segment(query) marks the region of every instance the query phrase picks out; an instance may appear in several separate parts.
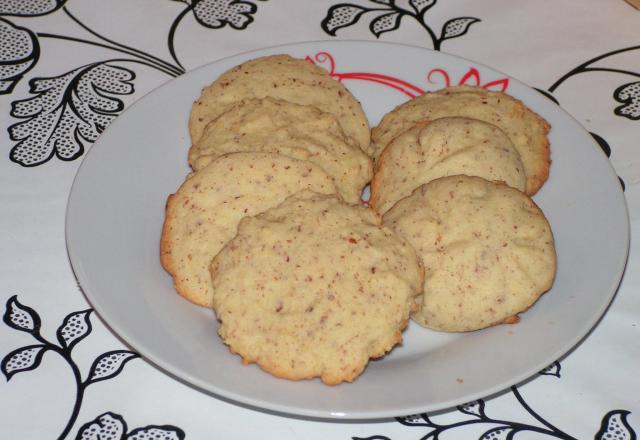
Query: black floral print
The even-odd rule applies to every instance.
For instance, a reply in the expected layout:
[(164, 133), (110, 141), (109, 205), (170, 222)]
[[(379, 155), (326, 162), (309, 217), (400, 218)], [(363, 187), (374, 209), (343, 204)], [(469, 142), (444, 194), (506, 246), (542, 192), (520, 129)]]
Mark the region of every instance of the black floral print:
[(10, 160), (27, 168), (44, 164), (54, 157), (64, 161), (71, 161), (81, 157), (114, 118), (120, 114), (125, 106), (119, 96), (134, 94), (135, 72), (122, 64), (135, 64), (155, 69), (172, 77), (180, 76), (185, 70), (175, 50), (174, 41), (177, 30), (184, 17), (192, 13), (197, 23), (211, 29), (229, 27), (240, 30), (252, 23), (257, 9), (256, 3), (242, 0), (176, 0), (187, 5), (175, 18), (168, 31), (167, 44), (173, 61), (167, 61), (138, 49), (115, 41), (93, 30), (72, 14), (66, 5), (66, 0), (0, 0), (0, 16), (32, 17), (54, 13), (63, 13), (91, 36), (86, 38), (33, 31), (0, 17), (0, 94), (10, 93), (18, 82), (37, 62), (40, 56), (39, 40), (46, 39), (97, 46), (119, 54), (124, 57), (105, 59), (73, 69), (57, 76), (32, 78), (29, 83), (32, 97), (13, 102), (10, 115), (20, 121), (8, 127), (10, 139), (16, 143), (9, 153)]
[(623, 105), (615, 108), (614, 113), (617, 115), (633, 120), (640, 120), (640, 81), (622, 85), (617, 89), (616, 89), (613, 95), (616, 101), (623, 103)]
[(186, 4), (185, 8), (174, 20), (170, 28), (168, 38), (169, 46), (169, 50), (174, 61), (179, 67), (184, 68), (179, 60), (173, 43), (177, 29), (181, 21), (188, 13), (192, 12), (198, 23), (208, 28), (215, 29), (223, 28), (227, 25), (235, 29), (245, 29), (253, 20), (253, 15), (257, 10), (256, 4), (248, 1), (236, 0), (175, 0)]
[[(640, 71), (629, 70), (612, 67), (604, 67), (597, 65), (601, 61), (610, 59), (619, 54), (640, 51), (640, 45), (636, 45), (619, 49), (600, 55), (588, 60), (572, 69), (561, 77), (548, 88), (548, 91), (552, 93), (570, 78), (579, 74), (599, 72), (640, 78)], [(613, 93), (613, 98), (618, 102), (624, 105), (614, 108), (614, 114), (633, 120), (640, 120), (640, 81), (634, 81), (636, 82), (626, 83), (618, 87)]]
[[(72, 371), (76, 381), (75, 402), (72, 412), (62, 432), (58, 438), (63, 439), (67, 437), (77, 420), (87, 387), (96, 383), (111, 379), (120, 374), (128, 362), (139, 357), (137, 353), (126, 350), (114, 350), (103, 353), (96, 357), (84, 379), (78, 366), (73, 359), (72, 354), (74, 347), (91, 333), (92, 327), (90, 316), (93, 311), (89, 309), (71, 313), (65, 317), (56, 332), (57, 343), (52, 342), (41, 336), (41, 318), (34, 309), (20, 303), (15, 295), (7, 301), (3, 320), (6, 325), (15, 330), (28, 333), (36, 340), (37, 344), (20, 347), (6, 354), (0, 363), (0, 369), (8, 381), (16, 374), (36, 369), (40, 366), (44, 353), (48, 351), (56, 353), (66, 362)], [(111, 440), (154, 439), (181, 440), (185, 436), (182, 430), (173, 426), (148, 426), (127, 432), (126, 424), (121, 416), (111, 413), (106, 413), (87, 423), (81, 427), (76, 438), (86, 440)]]
[(4, 19), (0, 18), (0, 94), (10, 94), (17, 83), (37, 62), (39, 55), (39, 44), (35, 35), (30, 30), (15, 25)]
[(27, 17), (31, 17), (45, 15), (51, 13), (64, 6), (67, 0), (0, 0), (0, 15)]
[(472, 24), (481, 20), (474, 17), (459, 17), (448, 20), (443, 26), (439, 37), (426, 22), (426, 13), (436, 4), (438, 0), (409, 0), (408, 7), (399, 6), (395, 0), (369, 0), (377, 5), (369, 8), (353, 4), (343, 3), (331, 6), (321, 24), (322, 29), (328, 34), (334, 36), (339, 29), (353, 25), (365, 14), (370, 13), (377, 15), (370, 23), (369, 30), (378, 38), (384, 33), (398, 29), (402, 18), (409, 17), (417, 21), (427, 33), (435, 50), (440, 50), (442, 43), (446, 40), (464, 35)]
[(191, 6), (195, 17), (199, 23), (206, 27), (216, 29), (221, 28), (228, 25), (235, 29), (245, 29), (253, 20), (253, 14), (257, 11), (257, 6), (253, 3), (244, 1), (228, 0), (194, 0)]
[[(482, 399), (458, 406), (452, 414), (448, 414), (446, 422), (441, 420), (437, 415), (430, 415), (425, 413), (396, 418), (397, 422), (408, 427), (415, 428), (417, 432), (416, 439), (425, 440), (436, 440), (446, 433), (453, 432), (470, 439), (474, 438), (480, 440), (511, 440), (517, 438), (520, 433), (534, 433), (541, 438), (553, 438), (565, 440), (577, 440), (577, 438), (560, 429), (552, 424), (534, 410), (526, 401), (518, 387), (512, 386), (511, 392), (523, 409), (536, 423), (501, 419), (490, 416), (487, 407), (487, 403)], [(597, 440), (636, 440), (635, 432), (626, 419), (631, 412), (624, 410), (611, 410), (602, 419), (600, 428), (593, 438)], [(545, 376), (561, 377), (561, 366), (558, 361), (538, 373)], [(393, 440), (385, 435), (376, 435), (368, 437), (352, 437), (352, 440)], [(450, 420), (453, 414), (454, 420)]]
[(76, 436), (76, 440), (181, 440), (185, 438), (185, 433), (180, 429), (174, 426), (169, 425), (157, 426), (148, 426), (135, 429), (129, 432), (125, 421), (120, 415), (109, 412), (99, 416), (94, 420), (83, 425)]
[[(607, 60), (612, 58), (617, 55), (634, 51), (640, 51), (640, 45), (636, 45), (619, 49), (599, 55), (582, 63), (563, 75), (557, 80), (546, 90), (535, 89), (557, 104), (559, 104), (558, 100), (553, 94), (556, 90), (568, 80), (576, 75), (588, 73), (592, 73), (603, 72), (611, 74), (628, 76), (640, 78), (640, 71), (627, 70), (610, 67), (602, 67), (597, 64), (601, 61)], [(618, 102), (624, 104), (614, 109), (614, 114), (634, 121), (640, 119), (640, 81), (636, 81), (631, 83), (626, 83), (618, 87), (613, 93), (613, 98)], [(608, 157), (611, 157), (611, 148), (607, 142), (600, 136), (594, 133), (590, 133)], [(626, 188), (626, 184), (622, 178), (618, 176), (623, 192)]]
[(9, 127), (10, 138), (17, 142), (10, 154), (11, 160), (24, 166), (34, 166), (46, 162), (54, 155), (63, 160), (73, 160), (83, 154), (86, 145), (94, 142), (109, 124), (124, 108), (124, 103), (115, 96), (132, 94), (134, 90), (132, 81), (136, 77), (133, 71), (117, 66), (104, 63), (99, 63), (81, 67), (54, 78), (40, 78), (30, 81), (30, 91), (34, 96), (28, 99), (13, 102), (11, 116), (24, 120)]

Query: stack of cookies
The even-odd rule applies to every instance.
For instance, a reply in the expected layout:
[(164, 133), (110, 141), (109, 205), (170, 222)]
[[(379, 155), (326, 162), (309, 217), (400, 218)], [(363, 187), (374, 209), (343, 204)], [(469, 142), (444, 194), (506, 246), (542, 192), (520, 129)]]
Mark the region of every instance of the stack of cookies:
[[(204, 89), (192, 109), (189, 122), (192, 144), (187, 157), (193, 171), (168, 201), (161, 241), (161, 264), (173, 277), (177, 292), (195, 304), (213, 308), (220, 323), (219, 334), (233, 353), (277, 376), (294, 380), (318, 377), (328, 385), (356, 379), (372, 358), (382, 357), (402, 340), (402, 332), (412, 317), (421, 326), (443, 331), (470, 331), (513, 320), (551, 286), (555, 272), (555, 251), (550, 226), (530, 197), (543, 185), (549, 173), (548, 123), (509, 95), (466, 86), (426, 94), (393, 110), (371, 131), (359, 101), (339, 82), (313, 63), (283, 55), (257, 58), (230, 69)], [(369, 207), (362, 203), (362, 190), (371, 182)]]
[(232, 352), (239, 354), (245, 363), (255, 363), (276, 376), (292, 379), (319, 378), (328, 385), (353, 380), (362, 372), (370, 359), (383, 356), (400, 341), (423, 285), (423, 268), (415, 250), (390, 229), (382, 226), (382, 216), (362, 205), (361, 193), (372, 177), (372, 161), (364, 151), (370, 144), (369, 125), (360, 104), (347, 89), (324, 70), (307, 61), (278, 54), (249, 61), (226, 72), (205, 89), (193, 106), (189, 125), (192, 143), (187, 160), (194, 171), (168, 200), (161, 242), (161, 264), (173, 277), (177, 292), (196, 304), (213, 308), (219, 321), (219, 333)]
[(459, 86), (425, 94), (396, 108), (384, 116), (378, 126), (372, 130), (372, 142), (368, 151), (375, 160), (375, 171), (371, 186), (370, 206), (383, 216), (383, 223), (410, 242), (421, 258), (425, 268), (424, 293), (412, 318), (422, 326), (441, 331), (472, 331), (507, 322), (517, 322), (519, 313), (527, 309), (552, 285), (556, 268), (555, 246), (550, 226), (542, 212), (531, 199), (548, 178), (550, 162), (547, 122), (519, 101), (506, 94), (473, 87)]

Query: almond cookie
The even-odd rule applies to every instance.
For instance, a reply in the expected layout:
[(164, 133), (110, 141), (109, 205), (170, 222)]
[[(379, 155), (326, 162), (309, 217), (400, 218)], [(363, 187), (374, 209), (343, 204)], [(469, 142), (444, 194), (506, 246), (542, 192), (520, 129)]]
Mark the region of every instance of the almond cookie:
[(476, 330), (504, 322), (512, 322), (518, 313), (525, 311), (546, 291), (551, 288), (556, 270), (556, 257), (553, 237), (549, 224), (542, 212), (531, 199), (518, 190), (477, 177), (463, 176), (450, 176), (438, 179), (419, 187), (408, 197), (403, 199), (384, 215), (384, 223), (412, 244), (422, 258), (425, 269), (424, 293), (418, 311), (412, 316), (420, 325), (437, 330), (456, 332)]
[(346, 136), (336, 117), (309, 105), (301, 105), (278, 99), (268, 97), (263, 99), (251, 99), (242, 101), (207, 125), (202, 136), (189, 150), (189, 162), (194, 170), (198, 170), (220, 155), (242, 151), (258, 151), (279, 153), (298, 159), (312, 161), (333, 178), (339, 192), (345, 201), (352, 203), (360, 203), (363, 188), (370, 182), (372, 175), (372, 164), (370, 158)]
[(257, 214), (278, 205), (290, 195), (302, 189), (310, 189), (322, 193), (335, 193), (335, 188), (332, 179), (323, 171), (312, 163), (270, 153), (233, 153), (218, 158), (202, 169), (192, 174), (168, 200), (161, 240), (161, 264), (173, 276), (176, 289), (180, 295), (199, 305), (210, 307), (212, 295), (209, 267), (212, 259), (225, 244), (235, 235), (238, 223), (243, 217)]
[(508, 135), (521, 157), (527, 181), (526, 193), (531, 196), (543, 185), (549, 176), (550, 157), (549, 144), (547, 136), (550, 126), (545, 120), (528, 108), (520, 101), (504, 93), (489, 91), (480, 87), (458, 86), (422, 95), (397, 107), (385, 116), (372, 131), (372, 143), (369, 152), (370, 156), (377, 160), (385, 147), (397, 136), (410, 128), (418, 121), (435, 119), (451, 116), (459, 116), (477, 119), (496, 125)]
[(416, 187), (440, 177), (463, 174), (482, 177), (488, 180), (503, 182), (512, 187), (524, 191), (526, 182), (523, 166), (519, 155), (508, 136), (499, 128), (491, 124), (478, 120), (459, 117), (448, 117), (430, 121), (423, 121), (401, 134), (389, 143), (376, 163), (376, 170), (371, 186), (370, 206), (382, 214), (389, 210), (397, 201), (409, 195)]
[(370, 132), (368, 122), (360, 104), (350, 92), (339, 82), (331, 77), (327, 71), (307, 60), (293, 58), (288, 55), (273, 55), (253, 59), (235, 67), (224, 73), (208, 87), (204, 88), (200, 97), (193, 105), (189, 123), (192, 144), (199, 139), (208, 123), (227, 110), (238, 101), (249, 98), (261, 98), (269, 96), (304, 105), (313, 105), (326, 112), (332, 113), (337, 117), (345, 132), (351, 138), (363, 149), (368, 148), (370, 140)]
[(213, 288), (213, 307), (220, 322), (219, 333), (232, 352), (240, 354), (245, 364), (254, 363), (275, 376), (295, 380), (319, 377), (324, 383), (332, 385), (345, 381), (353, 381), (364, 369), (370, 358), (380, 358), (402, 340), (401, 332), (406, 326), (423, 283), (423, 272), (415, 251), (389, 229), (381, 226), (381, 218), (374, 211), (360, 205), (348, 205), (335, 196), (320, 195), (307, 190), (290, 197), (279, 206), (254, 217), (247, 217), (240, 222), (237, 235), (213, 259), (211, 269)]

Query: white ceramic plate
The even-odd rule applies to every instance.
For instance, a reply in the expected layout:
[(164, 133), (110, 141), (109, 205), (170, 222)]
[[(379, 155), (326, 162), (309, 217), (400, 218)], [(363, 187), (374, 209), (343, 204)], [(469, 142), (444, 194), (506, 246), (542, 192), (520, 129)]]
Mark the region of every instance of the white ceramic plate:
[[(404, 415), (446, 408), (496, 393), (539, 372), (571, 349), (588, 333), (605, 311), (616, 290), (626, 262), (629, 239), (628, 215), (620, 184), (607, 159), (590, 135), (574, 120), (546, 97), (506, 75), (474, 62), (416, 47), (366, 42), (331, 41), (280, 46), (223, 59), (182, 76), (142, 98), (115, 120), (89, 151), (78, 172), (69, 197), (66, 228), (68, 252), (76, 275), (90, 303), (111, 328), (145, 358), (173, 375), (215, 395), (252, 406), (280, 412), (326, 418), (375, 418)], [(187, 122), (191, 105), (203, 87), (231, 67), (254, 57), (283, 52), (298, 57), (310, 57), (333, 72), (360, 99), (373, 127), (383, 114), (421, 90), (433, 90), (462, 81), (501, 89), (518, 98), (549, 121), (553, 127), (550, 136), (553, 163), (549, 180), (534, 198), (549, 218), (557, 243), (558, 271), (554, 286), (516, 325), (505, 325), (468, 334), (441, 334), (410, 324), (403, 344), (382, 360), (371, 362), (362, 376), (353, 383), (328, 388), (316, 380), (298, 382), (276, 379), (255, 366), (243, 366), (238, 356), (232, 355), (216, 334), (217, 326), (213, 312), (190, 304), (175, 293), (171, 279), (159, 264), (159, 241), (167, 195), (175, 191), (188, 173), (187, 152), (190, 144)]]

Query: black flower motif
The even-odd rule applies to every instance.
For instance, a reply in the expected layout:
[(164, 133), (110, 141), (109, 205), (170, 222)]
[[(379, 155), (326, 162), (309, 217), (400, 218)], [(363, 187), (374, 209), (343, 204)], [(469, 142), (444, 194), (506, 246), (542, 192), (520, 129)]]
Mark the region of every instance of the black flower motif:
[(67, 0), (0, 0), (0, 15), (5, 15), (26, 17), (39, 16), (48, 14), (55, 11), (63, 6)]
[(480, 19), (472, 17), (460, 17), (454, 19), (448, 20), (443, 26), (441, 34), (440, 41), (446, 40), (447, 39), (456, 38), (465, 34), (466, 34), (470, 26), (475, 23), (480, 22)]
[[(483, 399), (457, 406), (458, 413), (452, 412), (445, 418), (440, 418), (435, 413), (432, 418), (426, 413), (395, 418), (399, 423), (405, 426), (418, 429), (421, 440), (437, 440), (443, 438), (450, 431), (460, 432), (463, 438), (476, 438), (480, 440), (511, 440), (519, 438), (521, 433), (530, 433), (538, 438), (576, 439), (555, 426), (534, 410), (526, 401), (516, 386), (512, 386), (511, 390), (514, 396), (524, 410), (538, 422), (534, 424), (530, 424), (517, 421), (493, 418), (485, 410), (486, 403)], [(598, 440), (637, 440), (636, 433), (627, 421), (629, 411), (618, 409), (608, 412), (602, 419), (600, 429), (594, 438)], [(560, 377), (560, 362), (555, 362), (539, 373)], [(376, 435), (368, 437), (352, 437), (353, 440), (390, 440), (390, 438), (382, 435)], [(480, 437), (471, 436), (468, 431), (462, 431), (473, 426), (477, 431)]]
[(94, 420), (83, 425), (76, 436), (76, 440), (142, 440), (151, 439), (174, 440), (181, 440), (185, 438), (185, 434), (181, 429), (171, 425), (156, 426), (152, 425), (135, 429), (127, 433), (127, 425), (123, 417), (114, 413), (108, 412), (99, 416)]
[(34, 66), (38, 59), (39, 55), (39, 46), (38, 41), (34, 33), (25, 28), (19, 27), (4, 19), (0, 18), (0, 94), (7, 94), (11, 92), (22, 76)]
[(0, 368), (8, 382), (14, 374), (35, 369), (39, 366), (43, 355), (48, 349), (45, 345), (41, 344), (21, 347), (11, 352), (5, 356), (0, 364)]
[(437, 2), (434, 0), (409, 0), (409, 2), (411, 6), (416, 12), (417, 13), (421, 14), (425, 12)]
[(13, 295), (6, 303), (6, 309), (2, 320), (10, 327), (14, 329), (32, 334), (37, 338), (40, 333), (41, 320), (37, 312), (33, 309), (20, 303), (17, 299), (17, 295)]
[(561, 376), (561, 367), (560, 362), (556, 361), (539, 372), (540, 375), (554, 376), (558, 378), (562, 377)]
[(97, 358), (92, 365), (86, 383), (87, 385), (112, 378), (118, 375), (122, 370), (127, 362), (140, 356), (138, 354), (125, 350), (116, 350), (104, 353)]
[(605, 415), (602, 420), (600, 429), (594, 439), (601, 440), (636, 440), (636, 434), (632, 427), (628, 424), (627, 417), (631, 412), (624, 410), (612, 410)]
[(350, 26), (356, 23), (364, 13), (370, 11), (367, 8), (352, 4), (340, 4), (332, 6), (328, 11), (327, 15), (322, 21), (321, 26), (326, 33), (332, 36), (336, 36), (336, 33), (339, 29)]
[(235, 29), (245, 29), (253, 20), (253, 15), (257, 9), (256, 5), (249, 2), (237, 0), (193, 0), (191, 7), (192, 7), (195, 18), (201, 24), (206, 27), (215, 29), (223, 27), (228, 24)]
[(107, 125), (125, 108), (123, 102), (113, 96), (132, 94), (134, 89), (132, 82), (135, 76), (134, 72), (124, 68), (103, 63), (97, 63), (75, 69), (60, 76), (49, 78), (38, 78), (30, 80), (30, 92), (36, 96), (12, 103), (11, 116), (25, 120), (8, 127), (11, 139), (18, 142), (11, 151), (10, 160), (24, 166), (35, 166), (46, 162), (55, 155), (62, 160), (71, 161), (82, 155), (86, 144), (94, 142)]
[(400, 25), (402, 14), (398, 12), (392, 12), (390, 13), (381, 15), (373, 20), (370, 24), (370, 30), (378, 39), (382, 33), (389, 32), (398, 29)]
[(614, 93), (614, 99), (619, 102), (625, 104), (617, 107), (614, 111), (616, 115), (625, 117), (632, 120), (640, 120), (640, 81), (631, 83), (625, 84), (616, 89)]
[(396, 5), (395, 0), (369, 0), (376, 6), (370, 7), (347, 3), (341, 3), (331, 6), (321, 24), (322, 29), (331, 36), (336, 36), (336, 32), (340, 29), (351, 26), (358, 22), (363, 15), (370, 13), (377, 15), (370, 23), (369, 28), (377, 39), (384, 33), (393, 31), (399, 28), (403, 17), (410, 17), (414, 19), (422, 26), (429, 36), (435, 50), (440, 50), (442, 43), (446, 40), (459, 37), (467, 33), (471, 25), (481, 20), (473, 17), (459, 17), (448, 20), (444, 25), (439, 37), (426, 21), (426, 13), (436, 4), (438, 0), (409, 0), (410, 7)]
[(485, 417), (485, 404), (483, 400), (477, 400), (457, 407), (458, 410), (463, 413), (477, 417)]
[(397, 417), (396, 420), (400, 423), (407, 426), (414, 426), (433, 427), (434, 425), (430, 420), (426, 412), (421, 414), (415, 414), (402, 417)]
[(123, 438), (126, 432), (126, 423), (120, 415), (108, 412), (99, 416), (94, 420), (83, 425), (80, 429), (76, 438), (76, 440), (96, 440), (100, 439), (119, 440)]
[[(85, 380), (72, 356), (72, 349), (92, 332), (91, 317), (92, 309), (73, 312), (67, 315), (56, 331), (57, 344), (48, 340), (40, 334), (41, 318), (35, 310), (19, 302), (15, 294), (6, 302), (6, 309), (2, 318), (3, 322), (11, 328), (23, 332), (29, 333), (38, 343), (17, 348), (4, 356), (0, 362), (0, 370), (8, 381), (16, 374), (33, 370), (40, 366), (45, 352), (56, 353), (72, 368), (76, 382), (76, 401), (72, 412), (62, 432), (57, 438), (66, 439), (80, 414), (80, 410), (87, 388), (98, 382), (109, 380), (119, 375), (130, 360), (139, 358), (139, 354), (126, 350), (115, 350), (103, 353), (95, 359)], [(82, 440), (144, 440), (149, 439), (180, 440), (184, 439), (184, 432), (178, 428), (168, 425), (159, 426), (153, 425), (135, 429), (127, 434), (126, 423), (121, 416), (111, 413), (105, 413), (82, 427), (76, 438)]]

